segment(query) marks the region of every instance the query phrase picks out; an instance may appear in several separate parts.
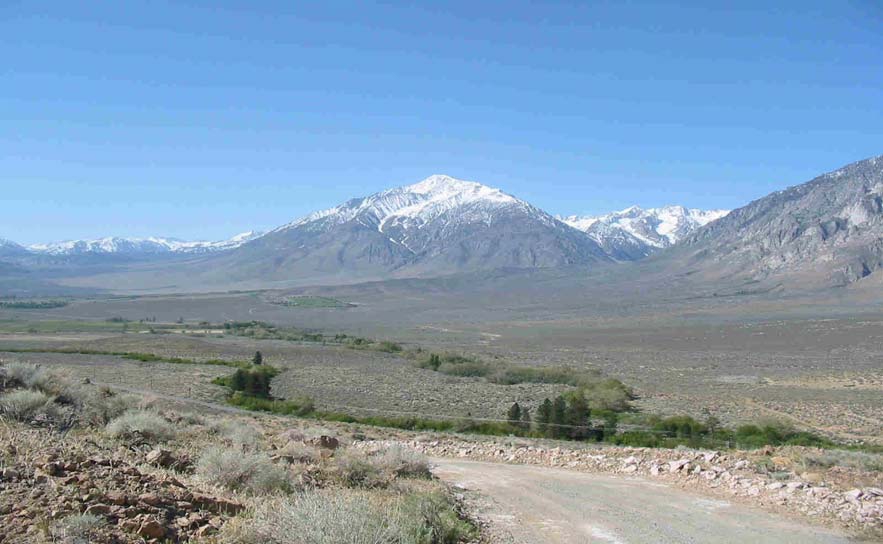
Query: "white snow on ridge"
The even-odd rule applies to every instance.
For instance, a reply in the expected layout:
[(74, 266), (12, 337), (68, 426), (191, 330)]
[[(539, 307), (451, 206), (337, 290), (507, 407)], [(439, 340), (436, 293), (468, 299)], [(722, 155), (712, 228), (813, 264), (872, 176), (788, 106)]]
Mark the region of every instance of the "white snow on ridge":
[(480, 213), (482, 209), (489, 211), (502, 206), (515, 205), (530, 206), (498, 189), (489, 187), (475, 182), (460, 180), (444, 175), (433, 175), (415, 184), (383, 191), (362, 199), (355, 199), (333, 208), (317, 212), (278, 228), (276, 232), (324, 220), (331, 221), (331, 224), (341, 224), (359, 217), (365, 217), (376, 223), (377, 229), (382, 233), (390, 225), (402, 227), (419, 227), (446, 212), (463, 207), (470, 207), (473, 213)]
[(730, 210), (711, 210), (689, 209), (682, 206), (667, 206), (659, 208), (644, 209), (634, 205), (624, 210), (600, 216), (572, 216), (558, 218), (573, 227), (586, 233), (601, 244), (614, 237), (629, 238), (654, 248), (663, 248), (673, 245), (699, 228), (728, 214)]
[(153, 237), (139, 238), (108, 237), (90, 240), (71, 240), (41, 244), (33, 244), (26, 248), (32, 252), (58, 256), (67, 255), (98, 254), (152, 254), (175, 253), (203, 253), (235, 248), (260, 236), (262, 234), (250, 231), (235, 236), (230, 239), (222, 241), (184, 241), (172, 238)]

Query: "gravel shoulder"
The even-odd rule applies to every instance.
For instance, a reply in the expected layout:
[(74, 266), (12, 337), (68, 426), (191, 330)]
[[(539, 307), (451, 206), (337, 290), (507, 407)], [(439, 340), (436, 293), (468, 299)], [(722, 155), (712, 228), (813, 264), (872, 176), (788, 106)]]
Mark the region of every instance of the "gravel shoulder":
[(661, 542), (674, 543), (761, 543), (830, 544), (851, 542), (848, 538), (835, 532), (798, 523), (758, 510), (720, 500), (710, 500), (664, 484), (631, 477), (615, 477), (542, 467), (436, 458), (434, 473), (445, 481), (466, 490), (478, 492), (479, 517), (489, 523), (492, 534), (501, 542), (534, 543), (591, 543), (636, 544)]

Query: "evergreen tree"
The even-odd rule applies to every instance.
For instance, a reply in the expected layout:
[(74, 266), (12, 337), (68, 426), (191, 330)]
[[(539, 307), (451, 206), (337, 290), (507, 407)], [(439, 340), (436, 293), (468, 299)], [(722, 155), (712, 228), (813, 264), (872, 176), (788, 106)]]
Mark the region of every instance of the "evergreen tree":
[(242, 391), (249, 395), (253, 395), (255, 390), (255, 374), (247, 371), (243, 371), (243, 387)]
[(531, 427), (531, 414), (529, 408), (526, 407), (522, 409), (520, 428), (526, 431), (529, 431)]
[(230, 387), (233, 391), (244, 391), (246, 388), (246, 381), (245, 372), (241, 369), (237, 369), (231, 378)]
[(567, 425), (567, 403), (563, 396), (558, 396), (553, 403), (552, 407), (551, 428), (551, 436), (555, 438), (566, 436), (567, 432), (567, 428), (563, 426)]
[(437, 371), (441, 364), (441, 360), (439, 355), (435, 354), (431, 354), (429, 358), (429, 366), (432, 370)]
[(538, 431), (544, 435), (549, 435), (549, 425), (552, 419), (553, 404), (547, 397), (537, 409), (537, 416), (536, 418)]
[(573, 426), (566, 431), (573, 440), (584, 440), (589, 436), (590, 414), (590, 410), (585, 398), (582, 394), (578, 394), (571, 397), (567, 408), (566, 419), (568, 425)]
[(618, 421), (616, 413), (610, 412), (605, 418), (604, 426), (603, 431), (603, 438), (605, 439), (614, 437), (617, 433), (617, 429)]
[(510, 424), (514, 426), (518, 426), (521, 420), (522, 411), (520, 406), (516, 401), (509, 409), (507, 413), (507, 418)]
[(263, 362), (263, 357), (261, 352), (260, 351), (256, 351), (253, 357), (252, 364), (255, 365), (261, 365)]

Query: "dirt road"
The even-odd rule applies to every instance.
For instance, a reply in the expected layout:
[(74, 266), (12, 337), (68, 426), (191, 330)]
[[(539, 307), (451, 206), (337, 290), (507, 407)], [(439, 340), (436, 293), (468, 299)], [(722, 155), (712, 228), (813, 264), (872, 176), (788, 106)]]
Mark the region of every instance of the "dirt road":
[(781, 518), (765, 512), (726, 502), (703, 498), (666, 485), (635, 478), (607, 476), (541, 467), (433, 458), (436, 475), (451, 483), (479, 493), (482, 497), (482, 516), (490, 520), (504, 542), (532, 544), (561, 543), (605, 543), (609, 544), (680, 543), (738, 544), (751, 543), (833, 544), (850, 542), (847, 538), (832, 532)]

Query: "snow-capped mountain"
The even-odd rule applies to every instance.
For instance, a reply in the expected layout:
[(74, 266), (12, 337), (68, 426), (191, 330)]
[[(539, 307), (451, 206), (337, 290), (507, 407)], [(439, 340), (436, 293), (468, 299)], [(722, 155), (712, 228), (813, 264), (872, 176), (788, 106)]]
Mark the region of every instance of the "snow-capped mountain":
[(144, 256), (173, 253), (190, 254), (206, 253), (236, 248), (243, 244), (260, 236), (262, 233), (246, 232), (224, 241), (184, 241), (172, 238), (149, 237), (145, 238), (133, 238), (111, 237), (89, 240), (73, 240), (31, 245), (27, 249), (35, 253), (56, 256), (91, 255), (105, 255), (114, 254), (132, 256), (142, 255)]
[(4, 238), (0, 238), (0, 256), (16, 256), (27, 253), (27, 250), (22, 246), (10, 240)]
[(602, 246), (609, 255), (618, 260), (634, 260), (642, 258), (660, 249), (672, 246), (705, 225), (727, 215), (729, 210), (711, 210), (689, 209), (682, 206), (667, 206), (659, 208), (644, 209), (637, 206), (633, 206), (624, 210), (600, 216), (572, 216), (560, 218), (562, 221), (587, 234)]
[(547, 267), (609, 260), (596, 242), (545, 212), (498, 189), (442, 175), (434, 175), (418, 183), (351, 200), (334, 208), (314, 213), (278, 228), (240, 248), (224, 258), (232, 269), (245, 267), (248, 274), (267, 273), (281, 277), (294, 274), (387, 276), (392, 272), (414, 274), (454, 272), (505, 267)]

